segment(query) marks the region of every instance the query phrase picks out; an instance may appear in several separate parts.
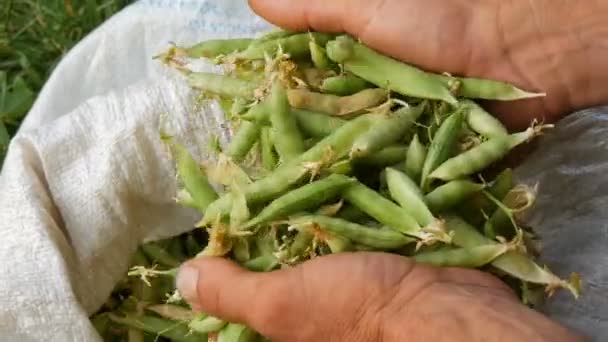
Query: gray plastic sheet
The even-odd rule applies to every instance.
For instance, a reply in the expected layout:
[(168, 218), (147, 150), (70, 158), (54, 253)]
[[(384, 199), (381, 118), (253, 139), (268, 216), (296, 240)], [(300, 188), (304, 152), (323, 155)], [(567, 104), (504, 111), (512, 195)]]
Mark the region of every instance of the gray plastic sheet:
[(541, 139), (539, 146), (515, 172), (519, 180), (529, 184), (539, 183), (539, 195), (537, 205), (527, 222), (541, 235), (542, 251), (541, 260), (560, 276), (566, 277), (572, 272), (578, 272), (583, 278), (583, 294), (577, 301), (566, 291), (561, 291), (545, 302), (540, 309), (550, 317), (597, 341), (608, 341), (608, 106), (577, 112), (560, 121), (552, 131)]

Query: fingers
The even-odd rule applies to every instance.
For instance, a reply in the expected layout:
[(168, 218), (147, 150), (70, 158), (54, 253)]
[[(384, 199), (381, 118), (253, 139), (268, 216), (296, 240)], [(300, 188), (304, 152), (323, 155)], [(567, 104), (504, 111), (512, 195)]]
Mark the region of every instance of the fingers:
[(267, 332), (269, 328), (261, 318), (267, 313), (279, 312), (286, 316), (290, 315), (281, 298), (290, 296), (276, 296), (281, 293), (287, 294), (289, 290), (290, 279), (293, 272), (279, 271), (267, 273), (257, 273), (251, 272), (226, 259), (206, 257), (192, 260), (182, 265), (177, 278), (177, 287), (182, 295), (195, 311), (200, 311), (233, 322), (244, 323), (261, 332)]
[(259, 15), (275, 25), (285, 28), (298, 31), (313, 30), (323, 32), (347, 32), (351, 34), (356, 35), (374, 12), (369, 10), (375, 8), (382, 1), (366, 0), (303, 0), (249, 0), (250, 7)]

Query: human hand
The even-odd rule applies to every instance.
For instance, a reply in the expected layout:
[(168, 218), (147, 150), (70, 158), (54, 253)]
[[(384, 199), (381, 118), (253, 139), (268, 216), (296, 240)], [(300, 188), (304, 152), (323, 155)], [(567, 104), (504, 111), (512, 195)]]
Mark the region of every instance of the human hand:
[(496, 278), (476, 270), (430, 267), (415, 263), (409, 259), (391, 254), (359, 252), (355, 254), (338, 254), (317, 258), (294, 267), (268, 273), (255, 273), (245, 270), (228, 260), (219, 258), (200, 258), (187, 262), (180, 270), (177, 282), (179, 290), (194, 309), (234, 322), (244, 323), (274, 341), (484, 341), (490, 339), (497, 341), (579, 341), (583, 340), (540, 314), (520, 304), (510, 289)]
[(469, 1), (447, 0), (281, 0), (248, 0), (254, 11), (271, 22), (285, 28), (297, 30), (313, 30), (327, 32), (346, 32), (361, 39), (367, 45), (385, 54), (431, 71), (502, 80), (516, 85), (526, 90), (547, 93), (547, 97), (506, 103), (489, 103), (487, 107), (511, 129), (524, 129), (535, 118), (552, 123), (571, 111), (608, 102), (608, 3), (601, 0), (576, 1), (534, 0), (479, 0)]

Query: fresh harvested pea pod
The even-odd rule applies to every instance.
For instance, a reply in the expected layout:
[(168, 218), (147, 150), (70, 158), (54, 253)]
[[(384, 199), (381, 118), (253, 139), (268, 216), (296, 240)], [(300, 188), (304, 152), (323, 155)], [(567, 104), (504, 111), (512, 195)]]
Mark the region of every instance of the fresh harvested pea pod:
[(213, 188), (209, 183), (206, 175), (192, 156), (183, 145), (174, 144), (176, 155), (177, 173), (186, 191), (190, 196), (193, 205), (199, 210), (204, 212), (209, 204), (216, 200), (218, 196)]
[(119, 324), (141, 330), (153, 334), (167, 338), (173, 341), (184, 342), (188, 342), (203, 341), (207, 339), (206, 334), (202, 334), (191, 332), (185, 324), (157, 317), (145, 315), (141, 316), (130, 313), (123, 316), (119, 316), (115, 314), (110, 314), (109, 316), (112, 321)]
[[(580, 277), (576, 274), (572, 275), (570, 281), (566, 281), (561, 279), (552, 273), (546, 268), (541, 267), (534, 262), (530, 257), (523, 253), (518, 251), (510, 251), (494, 260), (491, 265), (504, 272), (516, 278), (530, 283), (547, 285), (547, 289), (550, 293), (559, 288), (564, 288), (570, 291), (574, 296), (578, 298), (580, 291)], [(454, 233), (453, 238), (453, 243), (458, 246), (468, 248), (495, 243), (497, 242), (484, 236), (473, 227), (458, 217), (449, 215), (446, 219), (446, 224), (449, 230)]]
[(468, 176), (483, 170), (483, 169), (503, 158), (511, 149), (508, 137), (495, 137), (480, 144), (460, 154), (445, 161), (429, 174), (429, 178), (439, 179), (445, 181), (449, 181)]
[(346, 204), (338, 213), (338, 217), (351, 222), (360, 223), (371, 219), (371, 217), (356, 207), (352, 205)]
[(397, 249), (407, 244), (416, 241), (392, 229), (379, 229), (371, 228), (341, 219), (317, 215), (308, 215), (306, 216), (300, 216), (290, 220), (289, 224), (298, 229), (320, 229), (336, 235), (344, 237), (356, 243), (383, 250), (388, 250)]
[(275, 169), (278, 162), (278, 157), (274, 148), (274, 145), (271, 138), (271, 133), (269, 127), (262, 127), (260, 130), (260, 144), (262, 164), (265, 169), (270, 171)]
[(227, 55), (236, 52), (242, 51), (248, 48), (253, 41), (253, 39), (243, 38), (237, 38), (233, 39), (216, 39), (204, 41), (184, 49), (179, 49), (184, 51), (189, 58), (214, 58), (223, 55)]
[[(424, 103), (415, 107), (404, 107), (392, 113), (384, 115), (377, 115), (372, 118), (376, 121), (371, 129), (356, 140), (350, 153), (350, 158), (359, 158), (370, 154), (399, 141), (405, 134), (415, 123), (418, 118), (423, 112), (426, 104)], [(406, 153), (402, 155), (404, 158)]]
[(232, 254), (235, 260), (239, 262), (245, 262), (250, 259), (250, 249), (248, 240), (246, 238), (238, 237), (233, 239), (232, 248)]
[(325, 45), (332, 37), (330, 34), (318, 33), (314, 33), (299, 33), (275, 39), (268, 40), (258, 44), (252, 44), (245, 50), (237, 54), (238, 58), (249, 60), (264, 59), (265, 55), (274, 56), (279, 50), (284, 53), (289, 54), (291, 58), (295, 58), (308, 56), (310, 53), (310, 48), (309, 43), (313, 38), (319, 45)]
[[(370, 128), (371, 122), (368, 116), (362, 116), (348, 122), (314, 146), (305, 152), (299, 158), (280, 166), (272, 173), (266, 177), (245, 186), (243, 190), (249, 205), (253, 205), (270, 200), (284, 193), (293, 185), (303, 180), (305, 176), (316, 170), (322, 165), (330, 165), (346, 156), (357, 136)], [(205, 212), (204, 216), (197, 226), (205, 226), (226, 215), (230, 212), (232, 205), (232, 199), (230, 194), (224, 194), (210, 205)]]
[(254, 123), (246, 121), (242, 121), (239, 128), (227, 147), (226, 154), (231, 157), (234, 162), (242, 162), (250, 151), (258, 139), (260, 134), (260, 127)]
[(314, 238), (313, 234), (309, 232), (304, 230), (299, 230), (293, 240), (293, 241), (289, 247), (289, 257), (292, 258), (299, 257), (307, 253), (310, 248), (312, 248), (312, 243)]
[(360, 113), (367, 109), (377, 106), (388, 99), (388, 93), (385, 89), (373, 88), (371, 89), (365, 89), (355, 94), (348, 96), (339, 96), (314, 92), (304, 89), (291, 89), (287, 92), (290, 105), (294, 108), (326, 113), (337, 116), (343, 116)]
[(431, 192), (425, 195), (424, 199), (431, 211), (435, 213), (438, 213), (450, 208), (464, 201), (471, 196), (485, 188), (485, 185), (477, 183), (464, 179), (458, 179), (449, 182), (436, 188)]
[(352, 173), (353, 169), (352, 163), (348, 160), (342, 160), (330, 166), (327, 170), (330, 174), (350, 175)]
[(259, 87), (258, 83), (237, 78), (213, 73), (201, 72), (192, 72), (187, 75), (187, 80), (191, 87), (215, 94), (226, 97), (237, 97), (249, 100), (254, 99), (255, 90)]
[(420, 141), (417, 134), (415, 134), (410, 144), (406, 153), (405, 166), (405, 171), (412, 180), (419, 183), (422, 172), (427, 153), (426, 148)]
[(348, 238), (338, 235), (333, 235), (324, 237), (324, 242), (327, 244), (333, 254), (346, 252), (353, 251), (354, 247), (352, 243)]
[(157, 304), (153, 305), (145, 306), (145, 310), (153, 312), (164, 318), (170, 319), (176, 321), (189, 321), (196, 318), (197, 314), (191, 310), (182, 306), (173, 304)]
[(285, 218), (289, 215), (317, 207), (338, 196), (344, 188), (354, 183), (355, 180), (346, 176), (336, 174), (332, 174), (326, 178), (307, 184), (284, 195), (274, 200), (267, 206), (255, 217), (245, 224), (244, 229), (249, 228), (275, 220)]
[(311, 59), (315, 67), (319, 69), (326, 69), (331, 67), (331, 62), (327, 57), (325, 49), (321, 46), (312, 38), (309, 42), (309, 47), (310, 51)]
[(329, 42), (326, 47), (329, 58), (335, 62), (342, 64), (344, 69), (380, 87), (384, 87), (403, 95), (418, 98), (440, 100), (453, 104), (458, 103), (444, 83), (443, 79), (433, 74), (427, 73), (422, 70), (383, 55), (371, 49), (347, 36), (341, 36)]
[(297, 33), (298, 32), (283, 29), (279, 28), (276, 28), (264, 33), (260, 36), (261, 37), (255, 39), (255, 40), (250, 44), (255, 46), (256, 45), (281, 38), (283, 38), (291, 36)]
[(330, 77), (325, 78), (320, 86), (320, 90), (324, 93), (332, 94), (340, 96), (349, 96), (371, 87), (371, 84), (364, 80), (350, 73), (347, 73), (336, 76)]
[(416, 262), (427, 264), (438, 267), (453, 267), (476, 268), (489, 264), (500, 256), (503, 255), (511, 249), (507, 244), (490, 244), (488, 245), (483, 245), (466, 248), (457, 248), (419, 253), (414, 255), (413, 258)]
[(393, 168), (386, 168), (386, 180), (391, 197), (403, 208), (422, 226), (426, 226), (432, 223), (436, 220), (435, 218), (425, 203), (424, 195), (417, 185), (405, 174)]
[[(323, 113), (293, 108), (291, 108), (291, 114), (296, 117), (298, 125), (302, 132), (308, 136), (321, 138), (327, 136), (340, 127), (346, 122), (346, 120)], [(268, 117), (268, 110), (264, 110), (262, 105), (257, 105), (253, 107), (246, 113), (240, 116), (241, 119), (255, 122), (259, 125), (270, 125)]]
[(449, 158), (452, 146), (454, 145), (459, 135), (463, 121), (463, 113), (459, 110), (449, 116), (441, 125), (435, 135), (428, 150), (422, 171), (420, 187), (424, 190), (427, 188), (427, 179), (431, 173), (442, 163)]
[(190, 330), (197, 333), (206, 334), (215, 332), (219, 331), (226, 326), (228, 322), (215, 317), (204, 314), (199, 314), (187, 324)]
[(258, 334), (251, 329), (243, 325), (231, 323), (220, 330), (217, 338), (217, 342), (256, 342), (258, 338)]
[(325, 78), (330, 77), (335, 75), (335, 72), (331, 69), (322, 69), (304, 67), (300, 69), (300, 73), (302, 77), (304, 82), (307, 84), (307, 88), (311, 89), (315, 89), (315, 90), (320, 88)]
[(484, 110), (481, 106), (470, 100), (465, 99), (460, 102), (468, 109), (466, 113), (466, 121), (468, 126), (477, 133), (487, 138), (508, 136), (508, 131), (499, 120)]
[(354, 164), (366, 166), (382, 167), (391, 166), (399, 163), (404, 161), (408, 147), (404, 145), (395, 145), (386, 147), (374, 153), (353, 160)]
[(455, 84), (456, 91), (455, 92), (458, 96), (471, 99), (478, 99), (504, 101), (510, 101), (542, 97), (547, 95), (544, 93), (534, 93), (525, 91), (507, 83), (495, 80), (472, 78), (457, 78), (449, 76), (438, 75), (443, 81), (446, 86), (450, 87), (450, 85)]
[(273, 141), (276, 149), (283, 163), (290, 161), (300, 155), (304, 152), (304, 140), (297, 124), (295, 117), (291, 115), (288, 101), (286, 91), (278, 81), (275, 81), (273, 85), (269, 100), (270, 117)]
[(265, 254), (267, 255), (262, 255), (256, 258), (251, 259), (243, 263), (243, 266), (249, 270), (255, 272), (268, 272), (270, 271), (279, 265), (279, 261), (274, 255), (270, 254)]

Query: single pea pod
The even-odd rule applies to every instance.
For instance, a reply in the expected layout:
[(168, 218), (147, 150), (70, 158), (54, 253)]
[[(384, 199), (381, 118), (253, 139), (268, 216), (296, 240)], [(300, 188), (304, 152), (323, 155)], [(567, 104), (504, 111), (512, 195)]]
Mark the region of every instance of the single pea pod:
[(361, 78), (349, 73), (336, 76), (330, 77), (325, 78), (322, 82), (320, 89), (323, 93), (332, 94), (340, 96), (349, 96), (369, 88), (371, 87), (371, 84)]
[(502, 123), (476, 103), (470, 100), (465, 99), (460, 102), (467, 108), (466, 117), (467, 125), (475, 132), (487, 138), (500, 137), (508, 136), (508, 131)]
[(265, 254), (267, 255), (262, 255), (256, 258), (251, 259), (243, 263), (243, 267), (244, 267), (251, 271), (256, 272), (268, 272), (272, 270), (279, 265), (279, 261), (274, 255), (270, 254)]
[(177, 173), (186, 191), (190, 196), (192, 204), (200, 211), (204, 212), (209, 205), (218, 198), (218, 196), (213, 188), (209, 183), (206, 175), (192, 156), (183, 145), (175, 144), (174, 145), (177, 161)]
[(276, 149), (282, 161), (286, 162), (299, 156), (304, 152), (304, 140), (297, 124), (295, 117), (291, 115), (288, 101), (286, 91), (278, 81), (275, 81), (273, 85), (269, 100), (270, 102), (270, 119), (273, 137), (273, 141)]
[(290, 105), (295, 108), (326, 113), (331, 115), (340, 116), (354, 115), (361, 113), (367, 109), (377, 106), (388, 99), (388, 93), (385, 89), (373, 88), (371, 89), (365, 89), (355, 94), (348, 96), (339, 96), (314, 92), (304, 89), (291, 89), (287, 92)]
[(427, 188), (427, 179), (431, 173), (442, 163), (449, 158), (452, 148), (457, 140), (463, 123), (463, 113), (458, 110), (452, 114), (441, 124), (432, 141), (427, 154), (422, 170), (420, 187), (424, 190)]
[(385, 87), (402, 95), (419, 98), (445, 101), (451, 104), (457, 104), (457, 100), (451, 93), (440, 77), (383, 55), (371, 49), (360, 43), (355, 42), (353, 38), (346, 36), (341, 36), (331, 41), (326, 46), (328, 57), (335, 62), (342, 64), (344, 69), (379, 87)]
[(221, 330), (220, 330), (217, 338), (217, 342), (256, 342), (258, 338), (258, 334), (251, 329), (243, 325), (239, 324), (230, 323)]
[(405, 166), (405, 171), (412, 180), (419, 183), (425, 161), (427, 153), (426, 148), (420, 141), (417, 134), (415, 134), (410, 144), (406, 153)]
[(238, 58), (249, 60), (264, 59), (265, 55), (274, 56), (280, 49), (284, 53), (289, 54), (291, 58), (307, 57), (310, 53), (310, 49), (309, 42), (314, 39), (314, 41), (321, 45), (324, 45), (333, 37), (328, 34), (313, 32), (315, 33), (300, 33), (274, 39), (267, 40), (263, 42), (251, 45), (245, 50), (237, 54)]
[[(346, 120), (323, 113), (293, 108), (291, 108), (291, 113), (297, 120), (298, 126), (303, 133), (308, 136), (322, 138), (329, 135), (344, 124)], [(268, 118), (268, 110), (264, 110), (262, 105), (257, 105), (252, 107), (249, 111), (239, 117), (242, 119), (255, 122), (259, 125), (270, 125), (270, 122)]]
[(352, 241), (344, 236), (336, 235), (332, 235), (328, 236), (325, 236), (324, 241), (330, 249), (333, 254), (353, 251), (354, 247)]
[(202, 334), (190, 331), (188, 327), (178, 322), (152, 316), (144, 315), (137, 315), (130, 313), (123, 316), (119, 316), (115, 314), (110, 314), (109, 316), (112, 321), (119, 324), (141, 330), (148, 333), (167, 338), (173, 341), (184, 342), (188, 342), (203, 341), (207, 339), (206, 334)]
[(334, 174), (325, 178), (305, 185), (289, 192), (273, 201), (267, 206), (255, 217), (246, 224), (244, 228), (248, 228), (269, 222), (273, 220), (281, 219), (293, 214), (317, 207), (339, 195), (344, 188), (354, 183), (354, 179), (342, 175)]
[[(271, 200), (283, 194), (293, 185), (301, 181), (312, 171), (323, 165), (330, 165), (346, 156), (357, 136), (369, 129), (371, 122), (368, 116), (361, 116), (348, 122), (294, 160), (280, 166), (268, 176), (246, 185), (243, 189), (248, 205), (254, 205)], [(208, 206), (203, 218), (196, 226), (205, 226), (215, 221), (218, 217), (222, 217), (230, 213), (232, 202), (231, 193), (226, 193)]]
[(238, 38), (234, 39), (214, 39), (201, 42), (187, 48), (182, 49), (189, 58), (214, 58), (223, 55), (227, 55), (236, 52), (242, 51), (248, 48), (249, 46), (254, 40), (246, 38)]
[(262, 165), (265, 169), (270, 171), (275, 169), (278, 162), (278, 157), (274, 148), (274, 145), (271, 136), (270, 127), (262, 127), (260, 130), (260, 145)]
[(481, 171), (506, 156), (511, 149), (508, 137), (497, 137), (486, 141), (458, 155), (447, 160), (430, 173), (429, 178), (439, 179), (445, 181), (449, 181), (469, 176)]
[(187, 75), (187, 80), (191, 87), (222, 96), (227, 97), (236, 97), (250, 100), (254, 99), (255, 90), (259, 87), (258, 83), (237, 78), (213, 73), (201, 72), (192, 72)]
[(542, 97), (547, 95), (544, 93), (534, 93), (525, 91), (507, 83), (495, 80), (472, 78), (455, 78), (453, 77), (440, 75), (444, 83), (448, 87), (455, 88), (455, 92), (457, 96), (472, 99), (478, 99), (502, 101), (511, 101)]
[(404, 145), (395, 145), (386, 147), (376, 152), (356, 159), (352, 161), (352, 163), (365, 166), (382, 167), (391, 166), (399, 163), (404, 161), (408, 147)]
[(227, 322), (218, 318), (204, 314), (199, 314), (187, 324), (190, 330), (197, 333), (206, 334), (220, 331), (223, 328), (228, 324)]
[[(491, 265), (504, 272), (514, 277), (530, 283), (546, 285), (548, 290), (553, 291), (558, 288), (564, 288), (570, 291), (574, 296), (578, 298), (580, 291), (580, 280), (577, 274), (573, 274), (569, 282), (561, 279), (547, 269), (536, 264), (530, 257), (523, 253), (518, 251), (510, 251), (492, 261)], [(468, 248), (491, 244), (498, 244), (495, 240), (490, 239), (479, 233), (477, 229), (473, 227), (458, 217), (454, 216), (446, 216), (446, 224), (448, 228), (453, 234), (453, 243), (458, 246)]]
[(451, 267), (476, 268), (484, 266), (490, 263), (500, 256), (509, 251), (509, 247), (504, 244), (491, 244), (489, 245), (484, 245), (467, 248), (456, 248), (415, 254), (413, 258), (416, 262), (430, 265), (438, 267)]
[(288, 222), (290, 225), (297, 228), (317, 228), (339, 236), (344, 237), (354, 242), (382, 250), (388, 250), (397, 249), (404, 246), (409, 243), (414, 242), (415, 240), (391, 229), (382, 229), (370, 228), (362, 225), (347, 221), (343, 219), (317, 215), (298, 216)]
[(392, 168), (386, 168), (386, 180), (391, 197), (405, 210), (422, 226), (426, 226), (432, 223), (436, 220), (432, 213), (425, 202), (424, 195), (417, 185), (404, 173)]
[(449, 182), (438, 187), (431, 192), (425, 195), (424, 199), (431, 211), (435, 213), (438, 213), (449, 209), (471, 197), (473, 194), (478, 192), (485, 188), (485, 185), (477, 183), (464, 179), (458, 179)]
[[(369, 155), (381, 149), (397, 142), (402, 138), (408, 130), (412, 127), (423, 112), (426, 104), (424, 103), (415, 107), (405, 107), (386, 115), (377, 115), (373, 117), (375, 121), (371, 129), (356, 140), (350, 153), (351, 158), (357, 158)], [(405, 153), (402, 155), (405, 157)]]
[(254, 123), (246, 121), (242, 121), (236, 133), (232, 138), (226, 150), (226, 154), (231, 157), (234, 162), (242, 162), (250, 151), (258, 139), (260, 134), (260, 127)]
[(311, 59), (315, 67), (319, 69), (326, 69), (331, 67), (331, 62), (327, 57), (325, 49), (314, 40), (309, 40), (309, 47), (310, 51)]
[(254, 40), (251, 44), (253, 46), (270, 41), (276, 40), (277, 39), (284, 38), (297, 34), (297, 32), (283, 29), (281, 28), (276, 28), (262, 34), (262, 35)]

